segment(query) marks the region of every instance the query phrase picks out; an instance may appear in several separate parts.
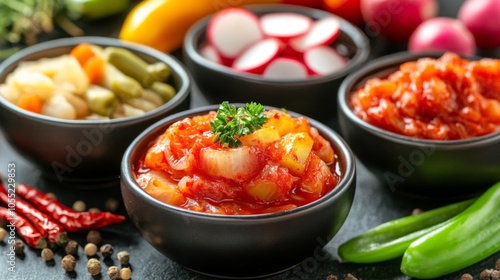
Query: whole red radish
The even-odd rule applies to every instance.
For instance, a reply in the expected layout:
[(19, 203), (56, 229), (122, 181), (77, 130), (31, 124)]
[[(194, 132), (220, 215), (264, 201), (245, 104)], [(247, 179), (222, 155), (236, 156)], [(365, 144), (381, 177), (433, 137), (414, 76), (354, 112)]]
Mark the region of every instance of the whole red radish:
[(340, 70), (346, 66), (347, 62), (345, 58), (339, 54), (338, 54), (336, 50), (329, 46), (319, 46), (312, 48), (308, 49), (304, 54), (304, 62), (305, 64), (313, 75), (326, 75), (334, 73)]
[(271, 63), (280, 53), (282, 48), (281, 41), (275, 38), (269, 38), (260, 41), (254, 44), (247, 49), (239, 56), (233, 61), (232, 67), (234, 70), (239, 71), (257, 74), (261, 74), (270, 62)]
[(474, 38), (470, 31), (466, 28), (460, 20), (454, 18), (440, 17), (436, 17), (428, 20), (419, 25), (410, 37), (408, 47), (409, 50), (414, 52), (429, 51), (449, 51), (471, 56), (475, 53), (476, 49)]
[(273, 60), (266, 68), (263, 73), (263, 77), (273, 79), (283, 80), (290, 79), (303, 79), (307, 78), (308, 74), (308, 70), (305, 65), (297, 60), (290, 58), (284, 57), (280, 57)]
[(313, 24), (313, 20), (309, 17), (300, 14), (294, 13), (272, 13), (261, 16), (260, 21), (262, 30), (265, 36), (274, 37), (286, 41), (303, 35), (310, 30)]
[(219, 54), (223, 57), (230, 59), (234, 58), (240, 54), (245, 49), (252, 44), (262, 39), (263, 35), (260, 28), (259, 18), (251, 12), (242, 8), (227, 8), (216, 13), (210, 21), (207, 27), (207, 39), (209, 44), (215, 47)]
[(310, 48), (317, 46), (324, 45), (328, 45), (336, 40), (340, 33), (340, 20), (336, 17), (330, 16), (318, 20), (314, 23), (311, 29), (305, 34), (299, 37), (292, 39), (289, 43), (292, 48), (298, 52), (303, 52)]
[(486, 50), (492, 50), (500, 48), (500, 1), (496, 0), (466, 0), (462, 5), (458, 13), (458, 19), (460, 19), (473, 35), (475, 39), (477, 47)]
[(339, 16), (345, 19), (355, 25), (360, 27), (364, 25), (364, 20), (361, 13), (361, 3), (360, 5), (361, 0), (322, 0), (322, 9), (329, 12)]
[(426, 20), (437, 16), (438, 10), (437, 0), (361, 0), (361, 13), (366, 24), (365, 31), (370, 36), (380, 36), (394, 43), (403, 43), (407, 41), (412, 33), (420, 24)]

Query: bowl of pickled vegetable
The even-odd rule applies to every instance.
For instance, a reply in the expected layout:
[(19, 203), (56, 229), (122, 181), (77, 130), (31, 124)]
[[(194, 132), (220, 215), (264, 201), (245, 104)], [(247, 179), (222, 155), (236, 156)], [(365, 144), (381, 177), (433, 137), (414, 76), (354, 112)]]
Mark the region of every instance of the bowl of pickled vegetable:
[(135, 137), (153, 123), (171, 114), (189, 108), (190, 99), (191, 79), (185, 68), (173, 57), (144, 46), (123, 42), (117, 39), (100, 37), (79, 37), (59, 39), (45, 42), (23, 49), (0, 64), (0, 129), (10, 146), (39, 169), (45, 177), (62, 184), (77, 187), (87, 188), (108, 185), (118, 185), (121, 158), (126, 148)]
[(202, 94), (212, 103), (253, 101), (294, 111), (319, 120), (331, 119), (335, 114), (338, 88), (345, 77), (366, 62), (370, 53), (370, 45), (367, 36), (359, 29), (342, 18), (322, 10), (286, 4), (268, 4), (264, 5), (253, 5), (242, 8), (224, 9), (199, 21), (191, 27), (186, 35), (183, 46), (185, 63)]
[(121, 188), (126, 210), (132, 221), (149, 243), (160, 252), (186, 268), (211, 276), (227, 278), (248, 278), (269, 276), (296, 265), (322, 248), (334, 237), (346, 219), (352, 205), (355, 191), (356, 173), (353, 154), (343, 140), (334, 131), (317, 121), (292, 112), (288, 112), (272, 107), (265, 107), (257, 103), (235, 104), (224, 102), (220, 106), (214, 105), (189, 110), (169, 117), (152, 126), (134, 140), (123, 157), (122, 165)]
[(497, 82), (499, 78), (500, 60), (488, 58), (465, 58), (453, 53), (422, 53), (418, 54), (403, 52), (378, 59), (346, 78), (339, 91), (339, 118), (342, 134), (360, 160), (371, 170), (380, 177), (381, 181), (395, 192), (418, 197), (444, 199), (455, 198), (480, 193), (500, 179), (500, 89)]

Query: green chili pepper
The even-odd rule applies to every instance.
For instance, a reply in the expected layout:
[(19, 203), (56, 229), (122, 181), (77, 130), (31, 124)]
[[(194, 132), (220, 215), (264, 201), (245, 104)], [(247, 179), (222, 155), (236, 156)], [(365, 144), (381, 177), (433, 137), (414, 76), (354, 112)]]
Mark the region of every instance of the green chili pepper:
[(486, 258), (499, 251), (500, 251), (500, 182), (490, 188), (483, 194), (471, 205), (461, 213), (453, 218), (443, 226), (429, 233), (414, 241), (408, 248), (403, 256), (401, 267), (401, 271), (405, 274), (412, 277), (424, 279), (434, 278), (454, 272), (469, 266)]
[(348, 241), (340, 246), (338, 250), (339, 255), (343, 261), (358, 263), (369, 263), (385, 261), (402, 256), (405, 251), (412, 242), (422, 236), (446, 224), (449, 219), (455, 216), (471, 205), (474, 200), (470, 199), (431, 210), (418, 214), (397, 219), (380, 225)]
[(130, 7), (131, 1), (129, 0), (65, 0), (65, 4), (67, 11), (68, 15), (73, 18), (84, 18), (90, 20), (94, 20), (103, 18), (121, 13), (125, 11)]

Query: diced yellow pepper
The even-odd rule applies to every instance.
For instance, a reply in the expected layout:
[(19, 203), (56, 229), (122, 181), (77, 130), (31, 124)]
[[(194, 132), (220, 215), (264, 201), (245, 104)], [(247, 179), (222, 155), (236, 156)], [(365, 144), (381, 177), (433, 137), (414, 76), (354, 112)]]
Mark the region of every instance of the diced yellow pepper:
[(241, 137), (239, 139), (241, 142), (243, 146), (264, 145), (277, 141), (280, 137), (279, 133), (276, 129), (268, 127), (267, 128), (263, 128), (259, 129), (252, 133)]
[(244, 187), (245, 191), (251, 196), (255, 198), (260, 201), (269, 202), (279, 200), (281, 196), (279, 191), (279, 187), (277, 186), (275, 182), (267, 180), (261, 179), (263, 180), (256, 180), (251, 182)]
[(308, 134), (303, 132), (297, 133), (291, 133), (284, 135), (281, 139), (279, 143), (280, 148), (283, 150), (283, 155), (280, 161), (281, 165), (287, 167), (291, 173), (296, 175), (300, 175), (304, 172), (309, 155), (311, 152), (314, 142), (314, 141)]
[(294, 131), (295, 125), (296, 125), (294, 119), (289, 115), (283, 112), (276, 110), (269, 110), (267, 114), (266, 114), (268, 117), (268, 121), (263, 125), (263, 129), (268, 127), (276, 129), (279, 133), (280, 136), (283, 136), (293, 131)]

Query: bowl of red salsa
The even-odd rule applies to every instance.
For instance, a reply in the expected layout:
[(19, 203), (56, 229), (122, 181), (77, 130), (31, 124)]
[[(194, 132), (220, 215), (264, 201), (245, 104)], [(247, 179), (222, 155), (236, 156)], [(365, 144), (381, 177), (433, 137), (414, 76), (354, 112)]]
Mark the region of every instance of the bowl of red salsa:
[[(288, 112), (272, 107), (265, 107), (263, 125), (251, 133), (235, 137), (237, 145), (216, 141), (226, 137), (212, 130), (222, 105), (212, 105), (186, 111), (170, 116), (147, 129), (130, 145), (122, 160), (122, 194), (128, 215), (147, 241), (160, 252), (184, 267), (211, 276), (229, 278), (249, 278), (273, 275), (298, 264), (328, 243), (342, 226), (351, 208), (355, 191), (356, 172), (353, 154), (340, 136), (331, 129), (317, 121), (292, 112)], [(250, 104), (225, 104), (233, 108), (242, 108)]]
[(497, 81), (500, 79), (500, 60), (489, 58), (465, 58), (453, 53), (413, 53), (403, 52), (379, 58), (346, 78), (339, 89), (339, 120), (342, 134), (358, 158), (386, 184), (394, 192), (420, 197), (444, 199), (475, 194), (500, 180), (500, 87)]

